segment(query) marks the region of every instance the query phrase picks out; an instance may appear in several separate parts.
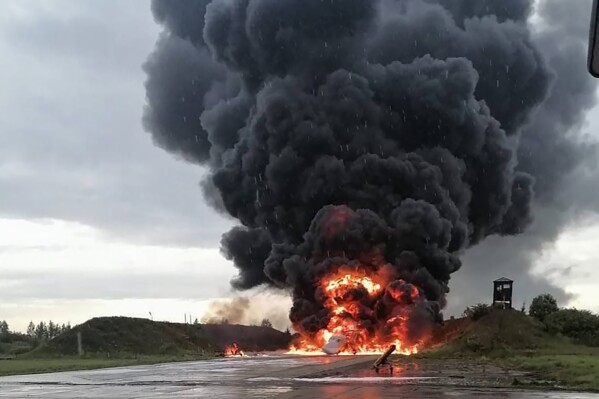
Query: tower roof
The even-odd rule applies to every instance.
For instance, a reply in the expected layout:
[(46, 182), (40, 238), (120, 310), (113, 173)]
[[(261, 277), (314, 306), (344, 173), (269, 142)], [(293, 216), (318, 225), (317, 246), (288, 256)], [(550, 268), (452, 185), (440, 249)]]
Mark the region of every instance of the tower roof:
[(508, 282), (512, 282), (514, 281), (505, 277), (501, 277), (503, 278), (500, 278), (494, 281), (495, 282), (501, 282), (499, 283)]

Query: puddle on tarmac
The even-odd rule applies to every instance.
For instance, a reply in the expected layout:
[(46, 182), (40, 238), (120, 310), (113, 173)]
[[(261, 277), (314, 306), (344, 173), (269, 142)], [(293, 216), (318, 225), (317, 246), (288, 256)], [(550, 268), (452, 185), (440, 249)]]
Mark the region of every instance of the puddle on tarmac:
[(248, 379), (248, 381), (257, 382), (291, 381), (298, 382), (321, 383), (365, 383), (378, 384), (408, 382), (430, 380), (438, 379), (438, 377), (393, 377), (389, 376), (377, 377), (332, 377), (310, 378), (288, 378), (266, 377), (257, 377)]
[(385, 377), (334, 377), (312, 378), (295, 378), (294, 381), (307, 382), (334, 383), (392, 383), (399, 382), (431, 380), (438, 379), (438, 377), (397, 377), (387, 376)]
[(292, 388), (288, 386), (274, 386), (270, 387), (263, 387), (259, 388), (249, 389), (248, 396), (252, 398), (269, 398), (278, 395), (290, 392), (292, 391)]

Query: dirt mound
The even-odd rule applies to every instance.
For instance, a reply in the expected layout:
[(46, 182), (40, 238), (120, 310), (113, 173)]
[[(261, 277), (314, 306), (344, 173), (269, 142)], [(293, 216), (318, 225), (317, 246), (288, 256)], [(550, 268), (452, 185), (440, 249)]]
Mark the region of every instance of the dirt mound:
[(77, 334), (81, 332), (83, 348), (86, 353), (119, 355), (124, 354), (153, 355), (170, 355), (208, 353), (216, 353), (222, 351), (226, 345), (236, 341), (244, 350), (272, 350), (286, 348), (289, 341), (288, 334), (266, 327), (252, 327), (232, 325), (195, 325), (161, 322), (156, 322), (146, 319), (119, 317), (105, 317), (92, 319), (55, 338), (43, 347), (31, 352), (31, 356), (56, 355), (74, 355), (78, 353)]
[(465, 354), (472, 353), (488, 354), (493, 353), (497, 354), (502, 352), (511, 353), (554, 347), (557, 343), (558, 339), (547, 333), (543, 324), (521, 312), (513, 310), (494, 310), (476, 321), (465, 318), (448, 321), (442, 328), (435, 332), (431, 341), (431, 346), (435, 349)]

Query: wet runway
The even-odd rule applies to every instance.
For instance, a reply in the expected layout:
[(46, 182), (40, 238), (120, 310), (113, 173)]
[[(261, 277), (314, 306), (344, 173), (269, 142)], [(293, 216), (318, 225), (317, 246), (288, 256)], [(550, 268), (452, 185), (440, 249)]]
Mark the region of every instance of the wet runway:
[(213, 399), (262, 398), (292, 399), (307, 398), (367, 399), (400, 397), (404, 399), (443, 398), (562, 399), (578, 398), (599, 399), (599, 395), (556, 393), (536, 393), (505, 390), (469, 390), (461, 388), (449, 388), (427, 383), (432, 379), (415, 376), (391, 378), (387, 377), (349, 378), (336, 377), (322, 378), (313, 377), (315, 373), (366, 361), (352, 357), (262, 357), (256, 358), (233, 359), (107, 369), (101, 370), (4, 377), (0, 377), (0, 398), (45, 398), (49, 399), (98, 398), (117, 398), (130, 399), (153, 398), (209, 398)]

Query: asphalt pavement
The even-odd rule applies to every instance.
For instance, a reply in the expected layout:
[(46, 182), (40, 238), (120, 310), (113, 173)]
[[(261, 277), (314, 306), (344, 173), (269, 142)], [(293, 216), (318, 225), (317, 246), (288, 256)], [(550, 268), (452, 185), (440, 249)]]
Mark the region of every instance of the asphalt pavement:
[[(20, 399), (25, 398), (64, 399), (83, 398), (120, 398), (125, 399), (158, 398), (190, 398), (235, 399), (239, 398), (314, 399), (322, 398), (351, 399), (399, 398), (406, 399), (442, 398), (527, 399), (599, 399), (599, 395), (572, 393), (539, 393), (501, 389), (469, 389), (458, 387), (436, 386), (430, 377), (421, 377), (412, 374), (408, 377), (399, 375), (393, 377), (369, 375), (359, 378), (353, 377), (333, 376), (336, 370), (364, 365), (366, 369), (372, 359), (365, 357), (302, 357), (272, 356), (156, 365), (20, 376), (0, 377), (0, 398)], [(330, 376), (323, 378), (318, 376), (323, 373)]]

